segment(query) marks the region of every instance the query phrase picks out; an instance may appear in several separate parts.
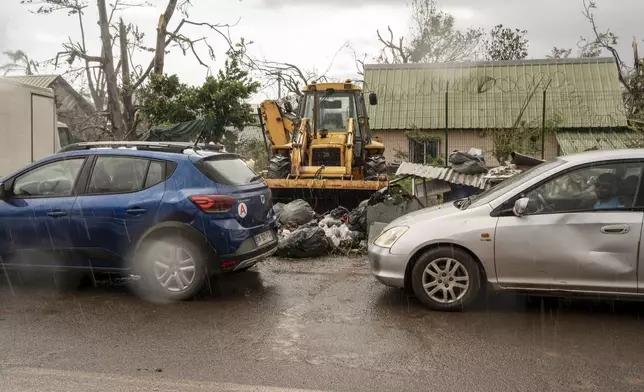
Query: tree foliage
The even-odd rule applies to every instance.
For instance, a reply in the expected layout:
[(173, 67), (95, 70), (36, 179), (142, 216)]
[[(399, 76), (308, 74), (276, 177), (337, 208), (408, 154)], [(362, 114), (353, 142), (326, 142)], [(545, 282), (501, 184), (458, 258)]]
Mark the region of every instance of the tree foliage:
[(579, 50), (580, 48), (579, 54), (579, 58), (593, 58), (601, 56), (602, 52), (602, 49), (597, 43), (582, 37), (578, 44)]
[(568, 48), (559, 48), (555, 46), (551, 49), (551, 50), (546, 56), (546, 58), (553, 59), (562, 59), (569, 58), (572, 52), (572, 49)]
[(168, 125), (188, 121), (192, 121), (198, 117), (198, 106), (196, 88), (180, 82), (178, 75), (160, 75), (156, 74), (151, 76), (149, 82), (139, 92), (138, 96), (140, 103), (141, 114), (146, 122), (149, 126), (164, 125)]
[(524, 30), (506, 28), (501, 23), (493, 28), (488, 39), (485, 44), (485, 53), (487, 58), (492, 61), (509, 60), (518, 60), (525, 59), (528, 54), (529, 41), (526, 37), (528, 31)]
[(224, 136), (229, 140), (235, 136), (226, 133), (226, 127), (241, 129), (246, 125), (254, 121), (255, 116), (250, 105), (246, 102), (260, 87), (259, 83), (253, 81), (249, 76), (248, 72), (241, 68), (238, 59), (233, 56), (226, 61), (224, 69), (220, 70), (216, 75), (207, 77), (203, 85), (194, 87), (180, 82), (179, 78), (175, 75), (153, 75), (147, 85), (140, 90), (141, 113), (145, 121), (151, 125), (164, 125), (201, 119), (208, 119), (211, 126), (209, 134), (201, 136), (208, 141), (219, 141)]
[(378, 39), (383, 46), (377, 60), (381, 63), (430, 63), (455, 62), (476, 59), (483, 39), (483, 30), (476, 28), (469, 28), (464, 31), (455, 28), (455, 20), (453, 16), (439, 9), (435, 0), (413, 0), (411, 4), (412, 18), (412, 23), (407, 37), (402, 36), (396, 37), (391, 27), (387, 28), (388, 36), (384, 37), (378, 29), (377, 34)]
[(0, 65), (0, 71), (5, 76), (10, 73), (15, 72), (21, 72), (27, 75), (33, 75), (39, 73), (39, 63), (29, 58), (25, 51), (19, 50), (13, 51), (4, 51), (3, 54), (8, 58), (10, 62)]

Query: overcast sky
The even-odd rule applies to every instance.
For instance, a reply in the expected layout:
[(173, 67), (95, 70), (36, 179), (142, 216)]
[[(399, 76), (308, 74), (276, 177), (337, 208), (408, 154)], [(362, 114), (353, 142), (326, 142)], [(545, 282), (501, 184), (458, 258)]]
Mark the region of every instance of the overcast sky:
[[(234, 40), (240, 37), (254, 41), (250, 51), (257, 56), (272, 60), (293, 62), (304, 68), (326, 69), (335, 57), (330, 75), (340, 79), (356, 76), (352, 52), (346, 49), (337, 51), (348, 42), (357, 52), (377, 55), (379, 47), (376, 37), (376, 29), (386, 30), (388, 24), (398, 33), (406, 33), (410, 15), (404, 0), (193, 0), (193, 6), (190, 10), (190, 20), (214, 23), (239, 23), (230, 31)], [(581, 13), (582, 0), (442, 0), (441, 7), (456, 17), (458, 27), (480, 26), (488, 30), (495, 25), (501, 23), (508, 27), (527, 29), (530, 42), (529, 58), (542, 58), (553, 46), (575, 48), (580, 36), (590, 36), (590, 26)], [(28, 7), (20, 5), (20, 0), (0, 0), (4, 9), (0, 16), (0, 51), (22, 49), (35, 59), (43, 59), (53, 57), (69, 35), (75, 40), (80, 38), (76, 19), (63, 13), (46, 16), (30, 14)], [(598, 0), (597, 20), (601, 28), (609, 28), (621, 38), (620, 51), (630, 61), (631, 55), (630, 48), (632, 37), (637, 36), (640, 43), (640, 53), (644, 53), (644, 25), (641, 21), (644, 14), (644, 0)], [(153, 47), (156, 24), (166, 0), (151, 0), (155, 7), (131, 9), (122, 14), (126, 22), (135, 22), (147, 35), (147, 44)], [(178, 74), (182, 80), (194, 84), (200, 83), (208, 71), (190, 57), (185, 57), (175, 50), (167, 59), (166, 72)], [(98, 49), (98, 29), (96, 25), (95, 0), (88, 0), (90, 6), (86, 14), (87, 34), (92, 46)], [(224, 60), (225, 43), (215, 35), (202, 28), (185, 29), (193, 37), (206, 35), (218, 51), (218, 59)], [(254, 98), (259, 100), (276, 93), (270, 89)], [(222, 65), (219, 61), (212, 64), (211, 71), (215, 71)], [(181, 15), (175, 14), (172, 27), (180, 21)], [(139, 56), (141, 63), (148, 59)]]

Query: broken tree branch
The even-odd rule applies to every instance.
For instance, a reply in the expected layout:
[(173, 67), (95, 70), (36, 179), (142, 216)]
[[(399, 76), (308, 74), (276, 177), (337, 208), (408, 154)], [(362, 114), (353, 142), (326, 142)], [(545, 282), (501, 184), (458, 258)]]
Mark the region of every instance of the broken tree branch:
[(160, 15), (157, 28), (157, 35), (154, 60), (154, 74), (163, 74), (164, 64), (165, 59), (166, 37), (167, 33), (166, 28), (171, 19), (177, 4), (177, 0), (169, 0), (164, 13)]

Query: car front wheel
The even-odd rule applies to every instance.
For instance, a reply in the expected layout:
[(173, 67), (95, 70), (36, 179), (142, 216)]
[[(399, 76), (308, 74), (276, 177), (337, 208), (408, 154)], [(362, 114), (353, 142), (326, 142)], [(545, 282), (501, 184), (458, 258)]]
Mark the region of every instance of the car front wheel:
[(433, 310), (448, 311), (461, 311), (473, 301), (480, 290), (481, 284), (479, 265), (468, 253), (460, 249), (447, 246), (444, 246), (426, 251), (418, 260), (413, 268), (411, 281), (415, 295), (425, 306)]

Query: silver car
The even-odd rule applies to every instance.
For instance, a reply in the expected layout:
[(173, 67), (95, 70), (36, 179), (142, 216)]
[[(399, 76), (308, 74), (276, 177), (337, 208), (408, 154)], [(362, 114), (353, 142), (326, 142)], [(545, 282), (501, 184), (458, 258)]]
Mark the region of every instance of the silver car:
[(390, 223), (368, 248), (371, 271), (379, 281), (389, 286), (412, 289), (418, 299), (430, 309), (450, 311), (460, 310), (470, 304), (487, 284), (497, 290), (591, 294), (608, 294), (620, 297), (644, 297), (644, 263), (642, 233), (644, 214), (644, 197), (642, 178), (644, 166), (644, 149), (589, 152), (558, 158), (524, 172), (479, 195), (408, 214)]

